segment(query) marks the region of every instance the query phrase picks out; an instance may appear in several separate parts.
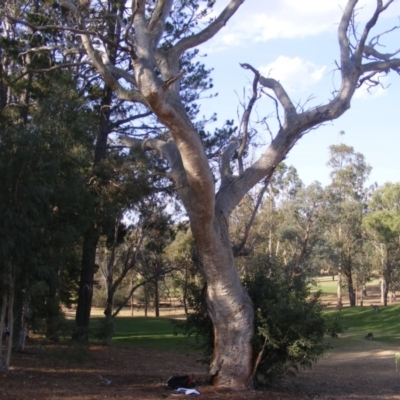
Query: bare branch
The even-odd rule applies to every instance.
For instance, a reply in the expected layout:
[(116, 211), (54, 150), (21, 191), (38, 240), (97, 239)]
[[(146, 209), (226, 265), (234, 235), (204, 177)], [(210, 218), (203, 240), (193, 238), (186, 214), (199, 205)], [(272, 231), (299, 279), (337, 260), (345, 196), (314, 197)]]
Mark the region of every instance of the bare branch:
[(181, 72), (174, 76), (170, 78), (167, 81), (166, 80), (162, 86), (163, 91), (166, 91), (171, 85), (182, 77), (186, 72), (187, 71), (181, 71)]
[(366, 73), (371, 71), (382, 72), (389, 72), (389, 70), (392, 70), (396, 72), (400, 72), (400, 59), (391, 59), (393, 60), (372, 62), (365, 64), (363, 64), (361, 68), (362, 73)]
[(376, 24), (379, 18), (380, 14), (386, 10), (394, 0), (388, 0), (384, 5), (382, 0), (377, 0), (377, 6), (373, 15), (366, 25), (360, 39), (358, 44), (354, 55), (356, 62), (360, 62), (363, 56), (365, 44), (369, 34), (371, 30)]
[(286, 119), (296, 115), (296, 111), (295, 107), (283, 87), (279, 82), (274, 79), (261, 76), (257, 70), (249, 64), (240, 64), (245, 69), (249, 69), (259, 76), (259, 83), (263, 86), (272, 90), (273, 90), (284, 110)]
[(233, 246), (233, 252), (236, 257), (243, 254), (243, 253), (248, 254), (251, 249), (246, 250), (248, 251), (242, 252), (245, 248), (252, 227), (256, 216), (259, 209), (261, 205), (262, 199), (269, 185), (270, 181), (270, 177), (264, 180), (264, 184), (259, 194), (258, 195), (256, 204), (253, 210), (250, 218), (245, 227), (245, 231), (241, 241), (239, 244)]
[(399, 49), (392, 53), (382, 53), (378, 52), (375, 48), (371, 46), (365, 45), (364, 48), (364, 56), (367, 57), (372, 57), (378, 60), (385, 61), (389, 61), (396, 55), (400, 53), (400, 49)]
[(140, 114), (136, 114), (128, 117), (124, 119), (119, 119), (114, 122), (110, 124), (110, 128), (113, 129), (115, 129), (122, 125), (138, 119), (147, 117), (153, 114), (150, 111), (145, 113)]
[(350, 61), (351, 51), (350, 42), (347, 35), (348, 29), (351, 23), (355, 7), (358, 1), (359, 0), (349, 0), (345, 8), (339, 25), (338, 33), (338, 37), (340, 48), (341, 58), (341, 64), (342, 68), (347, 66)]
[[(258, 71), (254, 71), (254, 77), (252, 87), (252, 96), (245, 110), (242, 120), (241, 124), (242, 128), (242, 138), (240, 146), (238, 150), (239, 172), (240, 175), (243, 174), (244, 169), (243, 166), (243, 155), (246, 148), (248, 144), (249, 139), (249, 135), (248, 131), (250, 118), (253, 107), (258, 97), (258, 91), (257, 89), (260, 76)], [(241, 63), (241, 66), (245, 67)]]
[(153, 33), (154, 39), (154, 44), (156, 47), (158, 43), (162, 36), (166, 18), (167, 18), (171, 9), (174, 0), (158, 0), (156, 6), (148, 24), (148, 30)]
[[(279, 125), (279, 128), (282, 129), (282, 125), (279, 114), (279, 104), (275, 97), (274, 97), (262, 90), (262, 93), (266, 95), (268, 97), (274, 102), (275, 106), (275, 115)], [(272, 136), (271, 134), (271, 138), (272, 140)]]
[(245, 0), (231, 0), (229, 3), (217, 18), (209, 25), (205, 29), (198, 33), (194, 35), (186, 37), (182, 39), (173, 47), (175, 54), (180, 55), (185, 51), (206, 42), (214, 36), (226, 25), (229, 20), (235, 13)]
[(16, 82), (23, 78), (25, 76), (32, 73), (39, 73), (48, 72), (61, 69), (66, 68), (81, 66), (86, 65), (90, 65), (89, 61), (85, 62), (73, 63), (64, 63), (55, 65), (51, 67), (38, 69), (29, 69), (25, 71), (20, 75), (15, 80), (11, 81), (11, 84)]

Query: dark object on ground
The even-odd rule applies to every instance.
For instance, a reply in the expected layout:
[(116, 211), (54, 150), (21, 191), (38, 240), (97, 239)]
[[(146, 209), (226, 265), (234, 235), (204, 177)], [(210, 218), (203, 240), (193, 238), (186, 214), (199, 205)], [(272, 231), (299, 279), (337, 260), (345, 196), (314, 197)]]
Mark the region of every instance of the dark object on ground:
[(195, 385), (193, 375), (189, 376), (190, 375), (184, 375), (182, 376), (171, 376), (166, 382), (167, 386), (171, 389), (184, 388), (193, 388)]
[(365, 339), (372, 340), (373, 340), (373, 333), (369, 332), (371, 333), (368, 333), (365, 337)]
[(371, 304), (372, 309), (373, 307), (373, 312), (375, 313), (379, 313), (380, 311), (380, 310), (379, 306), (377, 306), (373, 304)]

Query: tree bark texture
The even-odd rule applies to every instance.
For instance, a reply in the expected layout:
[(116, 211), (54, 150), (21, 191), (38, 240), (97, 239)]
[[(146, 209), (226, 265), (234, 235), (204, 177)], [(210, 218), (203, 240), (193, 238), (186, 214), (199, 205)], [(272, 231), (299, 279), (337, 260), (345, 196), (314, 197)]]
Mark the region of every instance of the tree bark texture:
[(96, 251), (98, 240), (98, 229), (93, 225), (86, 233), (83, 239), (82, 261), (81, 272), (78, 294), (78, 301), (76, 313), (76, 325), (78, 329), (78, 336), (82, 336), (75, 338), (82, 340), (87, 340), (87, 330), (89, 326), (91, 308), (93, 293), (93, 284), (95, 264)]

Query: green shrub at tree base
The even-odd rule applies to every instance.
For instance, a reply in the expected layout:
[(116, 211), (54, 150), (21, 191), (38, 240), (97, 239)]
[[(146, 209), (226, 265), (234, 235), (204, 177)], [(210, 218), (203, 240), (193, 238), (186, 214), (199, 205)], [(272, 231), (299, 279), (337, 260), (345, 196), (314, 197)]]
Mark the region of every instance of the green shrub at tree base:
[[(311, 292), (304, 276), (288, 277), (287, 270), (276, 262), (272, 263), (264, 256), (257, 256), (250, 263), (247, 274), (243, 280), (243, 284), (248, 291), (254, 305), (255, 313), (255, 333), (253, 339), (253, 347), (255, 364), (254, 381), (255, 386), (260, 387), (278, 383), (285, 374), (293, 374), (300, 368), (310, 368), (327, 349), (331, 348), (330, 344), (324, 339), (326, 334), (336, 338), (344, 329), (341, 317), (331, 313), (327, 318), (324, 314), (324, 306), (321, 301), (320, 292)], [(204, 297), (199, 289), (192, 286), (190, 300), (193, 311), (188, 317), (186, 321), (179, 324), (184, 326), (187, 335), (196, 337), (198, 343), (204, 350), (204, 362), (209, 362), (212, 353), (213, 341), (212, 323), (207, 314), (204, 302)]]
[(321, 301), (320, 292), (311, 292), (306, 280), (302, 275), (294, 277), (288, 277), (283, 266), (269, 262), (265, 256), (258, 256), (252, 261), (251, 272), (244, 278), (244, 285), (248, 291), (254, 304), (255, 314), (255, 334), (253, 339), (254, 359), (259, 361), (255, 375), (255, 385), (262, 386), (278, 382), (286, 374), (293, 374), (300, 368), (311, 368), (312, 364), (331, 346), (324, 339), (326, 332), (334, 337), (343, 331), (343, 327), (340, 323), (340, 319), (327, 320), (323, 314), (324, 306)]

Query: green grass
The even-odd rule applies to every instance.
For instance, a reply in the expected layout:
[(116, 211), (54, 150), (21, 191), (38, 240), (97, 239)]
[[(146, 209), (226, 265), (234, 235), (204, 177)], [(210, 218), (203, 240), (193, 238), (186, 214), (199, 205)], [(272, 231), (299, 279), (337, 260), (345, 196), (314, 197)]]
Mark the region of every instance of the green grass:
[[(318, 277), (314, 279), (314, 280), (316, 284), (312, 285), (311, 284), (311, 289), (314, 290), (320, 290), (322, 293), (327, 295), (332, 294), (336, 294), (337, 292), (338, 277), (339, 276), (335, 275), (335, 280), (332, 280), (332, 276), (328, 276)], [(367, 283), (367, 290), (369, 286), (375, 286), (379, 284), (379, 280), (374, 280)], [(344, 279), (342, 283), (345, 283)]]
[[(112, 341), (114, 345), (126, 345), (149, 349), (149, 348), (158, 350), (182, 352), (195, 351), (195, 342), (193, 338), (188, 338), (184, 336), (182, 331), (175, 328), (172, 320), (166, 318), (144, 317), (116, 317), (115, 322), (116, 330)], [(92, 318), (92, 327), (96, 328), (99, 324), (100, 318)]]
[[(400, 343), (400, 317), (400, 305), (392, 305), (394, 306), (380, 307), (380, 313), (374, 313), (372, 307), (360, 307), (344, 308), (340, 312), (344, 319), (344, 322), (348, 329), (344, 333), (339, 336), (343, 339), (360, 339), (365, 340), (365, 335), (370, 332), (374, 334), (374, 340), (399, 345)], [(335, 313), (339, 311), (331, 311)]]
[[(179, 335), (175, 334), (176, 330), (171, 320), (166, 318), (144, 317), (117, 317), (115, 320), (116, 329), (113, 341), (113, 345), (118, 345), (133, 346), (146, 349), (152, 349), (164, 351), (181, 352), (191, 353), (199, 351), (194, 339), (185, 337), (181, 330)], [(365, 335), (370, 332), (373, 333), (375, 341), (396, 345), (400, 345), (400, 305), (391, 305), (393, 306), (380, 307), (380, 313), (374, 313), (370, 306), (360, 307), (344, 308), (340, 311), (327, 311), (327, 313), (335, 312), (341, 314), (347, 330), (339, 336), (339, 341), (332, 343), (335, 347), (345, 345), (355, 340), (365, 340)], [(92, 329), (99, 325), (100, 318), (92, 318)]]
[(324, 294), (335, 294), (337, 291), (337, 276), (336, 276), (334, 281), (333, 281), (331, 276), (326, 276), (328, 277), (317, 278), (316, 281), (317, 285), (312, 285), (311, 288), (313, 290), (319, 290)]

